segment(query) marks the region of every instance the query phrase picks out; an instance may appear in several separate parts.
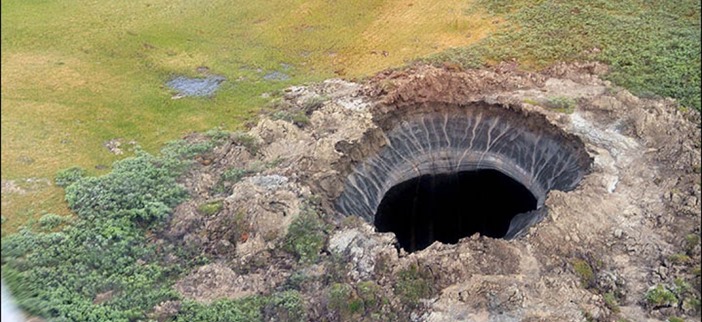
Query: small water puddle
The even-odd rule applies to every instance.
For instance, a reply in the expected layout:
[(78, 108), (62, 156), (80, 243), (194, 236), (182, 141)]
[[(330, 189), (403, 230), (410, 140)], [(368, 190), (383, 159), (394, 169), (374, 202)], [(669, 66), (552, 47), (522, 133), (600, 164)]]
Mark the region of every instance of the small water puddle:
[(166, 83), (168, 87), (177, 93), (171, 98), (176, 99), (186, 97), (211, 97), (215, 92), (226, 79), (224, 76), (213, 75), (202, 78), (192, 78), (180, 76), (173, 79)]

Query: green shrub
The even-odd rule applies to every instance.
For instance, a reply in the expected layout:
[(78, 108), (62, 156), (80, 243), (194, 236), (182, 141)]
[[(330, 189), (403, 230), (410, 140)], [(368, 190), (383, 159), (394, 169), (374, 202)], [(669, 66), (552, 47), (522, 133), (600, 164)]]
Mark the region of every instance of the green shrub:
[(325, 237), (323, 230), (323, 225), (317, 213), (312, 209), (305, 207), (290, 225), (284, 241), (284, 249), (293, 254), (299, 259), (300, 263), (306, 264), (316, 262), (324, 245)]
[(352, 316), (359, 314), (364, 311), (364, 302), (356, 296), (352, 286), (344, 283), (335, 283), (330, 287), (329, 294), (328, 308), (329, 310), (337, 313), (342, 321), (350, 320)]
[(325, 96), (314, 96), (305, 100), (302, 105), (303, 115), (308, 115), (312, 112), (322, 107), (324, 103), (325, 102), (329, 100), (329, 97)]
[(693, 312), (697, 313), (701, 312), (702, 304), (699, 298), (694, 296), (690, 296), (685, 298), (682, 303), (682, 308), (687, 312)]
[(669, 317), (667, 321), (670, 322), (685, 322), (685, 320), (681, 318), (673, 316), (674, 317)]
[(221, 128), (217, 127), (217, 128), (212, 129), (205, 132), (205, 135), (211, 139), (215, 145), (223, 143), (228, 139), (230, 138), (231, 134), (231, 132), (226, 131)]
[(683, 310), (687, 312), (700, 312), (700, 304), (699, 291), (696, 291), (695, 288), (683, 279), (678, 277), (674, 279), (674, 283), (672, 291), (682, 305)]
[(684, 264), (690, 261), (691, 259), (688, 255), (680, 253), (676, 253), (678, 254), (673, 254), (669, 256), (668, 255), (668, 260), (674, 264)]
[(603, 295), (603, 298), (606, 306), (615, 314), (620, 312), (620, 308), (616, 297), (613, 293), (609, 292), (608, 292)]
[(597, 321), (593, 315), (588, 311), (583, 310), (582, 312), (583, 316), (587, 322), (595, 322)]
[(264, 308), (265, 321), (298, 321), (302, 322), (307, 321), (307, 315), (304, 301), (298, 291), (286, 291), (273, 294)]
[(368, 308), (372, 308), (376, 307), (381, 304), (382, 298), (381, 289), (379, 285), (372, 281), (366, 281), (360, 282), (357, 286), (357, 290), (358, 296), (364, 301), (364, 306)]
[(199, 205), (197, 209), (200, 214), (207, 216), (211, 216), (218, 213), (218, 212), (222, 210), (223, 206), (223, 202), (220, 200), (215, 200), (217, 201), (213, 201), (202, 203), (204, 204)]
[(231, 193), (229, 187), (234, 184), (238, 183), (240, 181), (245, 177), (257, 172), (253, 169), (244, 169), (234, 167), (236, 168), (231, 168), (223, 172), (219, 180), (212, 189), (212, 193), (216, 195), (225, 195)]
[(71, 208), (81, 217), (85, 219), (93, 220), (99, 217), (118, 218), (128, 218), (136, 222), (146, 224), (165, 219), (171, 209), (186, 197), (186, 192), (182, 186), (178, 184), (175, 179), (179, 173), (173, 167), (179, 163), (166, 162), (143, 152), (139, 152), (137, 157), (123, 159), (114, 163), (112, 172), (100, 177), (87, 177), (66, 188), (66, 200)]
[[(15, 234), (3, 237), (2, 244), (3, 263), (2, 267), (3, 275), (19, 306), (29, 313), (53, 321), (132, 321), (145, 319), (145, 313), (161, 301), (177, 299), (179, 295), (171, 287), (172, 277), (179, 275), (200, 259), (185, 258), (169, 265), (161, 258), (168, 253), (182, 253), (167, 244), (160, 251), (145, 238), (146, 230), (160, 224), (169, 214), (172, 208), (187, 197), (186, 190), (175, 182), (183, 161), (167, 157), (156, 157), (138, 150), (137, 155), (114, 163), (112, 172), (99, 177), (84, 177), (66, 186), (66, 200), (78, 216), (60, 231), (34, 232), (24, 228)], [(62, 219), (54, 215), (46, 215), (39, 220), (39, 225), (45, 229), (55, 228)], [(98, 304), (94, 302), (97, 294), (112, 293), (111, 297)]]
[(55, 182), (57, 186), (64, 187), (64, 188), (86, 176), (86, 171), (79, 167), (72, 167), (58, 172), (55, 178)]
[(687, 283), (684, 279), (680, 278), (675, 278), (674, 281), (674, 293), (678, 295), (680, 297), (684, 295), (692, 290), (692, 288), (689, 283)]
[(654, 307), (664, 307), (671, 306), (679, 301), (675, 295), (675, 294), (662, 285), (658, 285), (648, 290), (645, 296), (646, 301), (649, 306)]
[(253, 296), (236, 300), (222, 299), (215, 301), (209, 305), (205, 305), (192, 301), (184, 301), (179, 313), (174, 320), (176, 322), (241, 322), (262, 321), (262, 310), (266, 302), (266, 298), (259, 296)]
[(580, 279), (582, 287), (589, 288), (594, 287), (596, 283), (595, 276), (593, 269), (588, 262), (582, 259), (577, 258), (570, 261), (576, 274)]
[(245, 177), (252, 174), (254, 172), (253, 171), (246, 169), (236, 168), (232, 168), (227, 170), (222, 174), (221, 179), (221, 180), (226, 181), (232, 183), (236, 183), (238, 182)]
[(189, 142), (185, 140), (175, 140), (177, 141), (172, 141), (166, 144), (162, 150), (163, 155), (167, 157), (167, 158), (184, 160), (193, 158), (194, 156), (201, 155), (210, 151), (214, 148), (215, 144), (210, 140), (199, 142)]
[(239, 145), (244, 146), (248, 152), (252, 155), (258, 154), (259, 144), (256, 138), (248, 134), (244, 133), (235, 133), (233, 138), (235, 143)]
[(692, 253), (696, 246), (700, 244), (700, 235), (695, 233), (692, 233), (685, 236), (685, 244), (684, 246), (687, 253), (690, 254)]
[(400, 271), (397, 275), (397, 280), (395, 286), (395, 293), (404, 304), (412, 308), (417, 307), (421, 298), (426, 298), (432, 294), (433, 280), (431, 276), (426, 272), (420, 270), (417, 265), (412, 264), (407, 268)]
[(48, 230), (52, 230), (60, 225), (69, 221), (70, 219), (66, 217), (51, 213), (48, 213), (39, 218), (39, 224), (43, 229)]
[(562, 113), (570, 114), (574, 111), (576, 104), (575, 100), (571, 98), (559, 96), (554, 97), (549, 97), (544, 104), (545, 107), (555, 110)]
[(221, 144), (231, 137), (231, 133), (218, 128), (214, 128), (204, 133), (206, 138), (203, 140), (192, 142), (182, 139), (169, 142), (161, 149), (161, 153), (166, 159), (181, 160), (188, 160), (198, 155), (201, 155), (209, 152), (216, 146)]
[(300, 290), (305, 282), (308, 281), (309, 277), (305, 274), (301, 272), (298, 271), (291, 274), (288, 278), (284, 284), (285, 289), (292, 290)]
[(271, 115), (271, 119), (276, 120), (283, 120), (294, 124), (299, 127), (304, 127), (310, 123), (309, 117), (305, 113), (300, 111), (294, 112), (281, 110), (275, 112)]

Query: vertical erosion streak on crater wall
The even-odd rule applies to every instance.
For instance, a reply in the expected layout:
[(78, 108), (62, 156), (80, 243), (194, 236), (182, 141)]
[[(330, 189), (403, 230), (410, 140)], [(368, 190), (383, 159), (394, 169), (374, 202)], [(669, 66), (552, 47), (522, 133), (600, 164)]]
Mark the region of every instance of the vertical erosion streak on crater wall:
[[(335, 201), (336, 210), (342, 214), (359, 216), (372, 223), (385, 194), (393, 187), (403, 182), (426, 175), (453, 174), (478, 170), (496, 170), (524, 186), (536, 198), (536, 209), (530, 212), (518, 214), (512, 219), (505, 238), (513, 238), (526, 228), (541, 220), (546, 212), (543, 205), (548, 192), (553, 189), (567, 191), (574, 189), (590, 167), (591, 160), (579, 139), (564, 132), (547, 121), (543, 115), (525, 112), (514, 107), (477, 103), (458, 105), (439, 103), (424, 103), (417, 106), (386, 110), (373, 119), (380, 129), (374, 138), (365, 138), (354, 144), (359, 146), (355, 154), (355, 160), (350, 160), (345, 180), (344, 190)], [(370, 142), (376, 142), (374, 148), (359, 147)]]

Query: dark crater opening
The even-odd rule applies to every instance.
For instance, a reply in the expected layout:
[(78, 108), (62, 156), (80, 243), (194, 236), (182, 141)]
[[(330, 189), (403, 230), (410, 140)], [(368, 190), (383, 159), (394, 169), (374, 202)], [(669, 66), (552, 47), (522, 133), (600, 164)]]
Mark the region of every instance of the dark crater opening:
[(572, 191), (589, 171), (592, 161), (580, 139), (549, 122), (544, 115), (523, 110), (516, 106), (506, 106), (477, 102), (461, 105), (436, 102), (429, 102), (402, 107), (386, 106), (376, 108), (373, 120), (378, 127), (367, 131), (361, 139), (354, 142), (339, 142), (335, 147), (343, 156), (337, 168), (343, 176), (343, 189), (334, 200), (335, 211), (346, 216), (358, 216), (375, 225), (380, 232), (394, 232), (401, 246), (409, 252), (424, 249), (434, 242), (455, 243), (460, 239), (476, 233), (489, 237), (509, 240), (523, 236), (534, 225), (547, 216), (548, 208), (545, 202), (550, 190)]
[(386, 193), (379, 206), (375, 219), (375, 225), (379, 232), (394, 232), (401, 247), (409, 252), (421, 250), (429, 246), (435, 241), (446, 243), (457, 243), (459, 239), (470, 236), (476, 233), (493, 238), (503, 238), (507, 233), (513, 218), (518, 214), (535, 210), (537, 206), (537, 199), (526, 187), (508, 176), (496, 170), (485, 169), (447, 174), (427, 174), (397, 184)]

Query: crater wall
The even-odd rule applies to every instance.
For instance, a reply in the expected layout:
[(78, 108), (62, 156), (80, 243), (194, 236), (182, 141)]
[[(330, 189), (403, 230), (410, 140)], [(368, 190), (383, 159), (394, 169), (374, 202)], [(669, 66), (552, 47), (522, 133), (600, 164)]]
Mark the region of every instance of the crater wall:
[(579, 139), (568, 135), (549, 123), (540, 115), (528, 114), (508, 106), (478, 102), (464, 105), (441, 103), (423, 103), (413, 107), (404, 107), (377, 115), (374, 120), (379, 126), (379, 130), (372, 133), (355, 145), (375, 145), (371, 148), (346, 146), (347, 153), (358, 160), (351, 160), (343, 191), (336, 200), (335, 207), (342, 214), (359, 216), (372, 223), (382, 198), (393, 186), (413, 178), (430, 174), (448, 174), (481, 169), (492, 169), (502, 172), (525, 186), (537, 198), (537, 211), (515, 217), (506, 238), (512, 237), (524, 228), (539, 220), (545, 213), (542, 208), (548, 192), (552, 189), (566, 191), (573, 190), (590, 167), (591, 160)]

